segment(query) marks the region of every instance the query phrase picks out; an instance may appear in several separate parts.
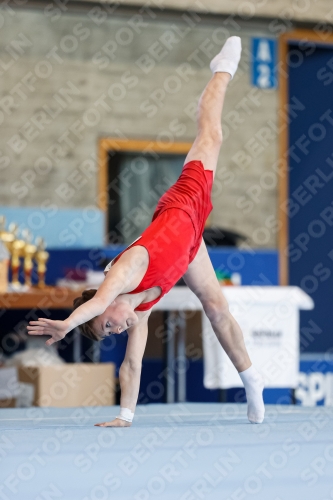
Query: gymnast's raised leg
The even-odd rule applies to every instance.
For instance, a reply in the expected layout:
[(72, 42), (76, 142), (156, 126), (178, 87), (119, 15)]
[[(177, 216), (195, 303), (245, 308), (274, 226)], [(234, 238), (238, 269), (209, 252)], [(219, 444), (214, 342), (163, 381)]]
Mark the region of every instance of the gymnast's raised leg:
[[(227, 303), (217, 279), (204, 242), (202, 241), (199, 251), (189, 266), (184, 278), (188, 286), (198, 297), (202, 303), (205, 312), (210, 321), (216, 336), (237, 370), (244, 384), (248, 403), (248, 417), (251, 423), (261, 423), (264, 418), (264, 405), (262, 395), (264, 385), (262, 377), (253, 366), (251, 362), (245, 346), (242, 332), (236, 321), (230, 313)], [(201, 160), (205, 169), (215, 172), (220, 149), (222, 142), (221, 115), (227, 86), (237, 68), (241, 52), (241, 43), (239, 37), (230, 37), (221, 51), (211, 62), (211, 68), (214, 74), (204, 91), (199, 101), (197, 118), (198, 124), (198, 131), (197, 136), (187, 157), (185, 163), (192, 160)]]

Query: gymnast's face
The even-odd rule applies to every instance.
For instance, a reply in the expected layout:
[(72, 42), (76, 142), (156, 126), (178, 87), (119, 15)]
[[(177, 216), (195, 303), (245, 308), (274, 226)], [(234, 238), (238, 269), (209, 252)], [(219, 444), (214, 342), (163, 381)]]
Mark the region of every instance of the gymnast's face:
[(113, 333), (119, 334), (131, 327), (135, 325), (139, 321), (137, 316), (129, 304), (125, 303), (119, 303), (113, 302), (104, 312), (103, 314), (96, 317), (93, 322), (95, 331), (97, 332), (98, 336), (102, 339), (108, 336)]

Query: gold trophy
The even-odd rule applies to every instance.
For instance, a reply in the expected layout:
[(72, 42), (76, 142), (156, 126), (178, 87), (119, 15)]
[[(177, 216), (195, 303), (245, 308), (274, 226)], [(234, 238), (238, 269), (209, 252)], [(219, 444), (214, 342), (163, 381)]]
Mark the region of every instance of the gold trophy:
[(45, 249), (45, 243), (43, 238), (40, 237), (36, 238), (37, 251), (35, 255), (35, 258), (37, 262), (38, 285), (36, 285), (40, 288), (44, 288), (45, 287), (45, 283), (46, 263), (49, 258), (49, 254)]
[[(36, 243), (32, 244), (32, 235), (28, 228), (22, 229), (22, 240), (17, 237), (19, 229), (17, 224), (13, 223), (10, 224), (8, 230), (5, 229), (6, 223), (5, 216), (0, 215), (0, 242), (4, 244), (3, 250), (1, 255), (7, 254), (8, 249), (11, 259), (12, 281), (9, 285), (9, 289), (13, 291), (21, 290), (28, 290), (32, 285), (31, 280), (34, 267), (34, 259), (37, 263), (38, 285), (39, 288), (45, 288), (45, 283), (46, 263), (49, 258), (49, 254), (45, 249), (45, 243), (42, 237), (36, 238)], [(5, 266), (9, 267), (9, 259), (2, 256), (0, 263), (2, 266), (0, 270), (1, 274), (0, 278), (5, 278)], [(19, 282), (19, 273), (23, 257), (24, 285)], [(5, 290), (8, 285), (8, 274), (1, 289)]]
[(5, 217), (0, 215), (0, 293), (6, 293), (8, 289), (8, 282), (9, 280), (8, 273), (10, 257), (8, 246), (12, 236), (13, 235), (5, 230)]
[(25, 240), (25, 245), (23, 249), (24, 265), (23, 263), (24, 273), (24, 277), (25, 285), (31, 288), (31, 276), (34, 265), (33, 263), (33, 259), (35, 255), (37, 250), (37, 246), (31, 243), (32, 235), (28, 229), (25, 229), (22, 231), (22, 235)]
[(11, 249), (13, 241), (15, 240), (15, 236), (17, 231), (17, 226), (14, 222), (9, 225), (9, 229), (7, 232), (5, 229), (6, 220), (5, 216), (1, 215), (0, 216), (0, 239), (6, 246), (10, 253), (11, 253)]
[(24, 256), (24, 249), (26, 242), (22, 239), (17, 239), (15, 238), (11, 245), (11, 256), (12, 282), (12, 286), (13, 290), (23, 288), (19, 280), (19, 270), (21, 262), (20, 258)]

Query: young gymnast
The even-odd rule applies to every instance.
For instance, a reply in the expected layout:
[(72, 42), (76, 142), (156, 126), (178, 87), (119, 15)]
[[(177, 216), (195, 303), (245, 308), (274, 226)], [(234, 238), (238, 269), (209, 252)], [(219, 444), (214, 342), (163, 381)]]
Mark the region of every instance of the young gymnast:
[(236, 72), (241, 54), (241, 39), (235, 36), (228, 39), (220, 52), (210, 63), (213, 76), (204, 90), (199, 101), (197, 120), (198, 130), (196, 138), (186, 158), (182, 172), (178, 180), (161, 198), (156, 208), (152, 222), (139, 238), (113, 260), (105, 270), (105, 280), (97, 290), (87, 290), (74, 301), (75, 311), (64, 321), (56, 321), (43, 318), (29, 322), (28, 333), (34, 335), (50, 335), (47, 346), (61, 340), (70, 331), (80, 324), (82, 333), (97, 341), (112, 333), (129, 332), (126, 353), (119, 374), (121, 389), (121, 412), (114, 420), (95, 425), (104, 426), (131, 426), (138, 397), (142, 363), (148, 332), (148, 320), (152, 307), (183, 276), (187, 285), (198, 297), (220, 343), (236, 368), (245, 387), (248, 408), (247, 412), (250, 423), (260, 423), (264, 420), (263, 379), (251, 363), (245, 346), (241, 329), (229, 311), (228, 305), (217, 279), (202, 237), (205, 222), (212, 209), (211, 191), (222, 140), (221, 119), (224, 100), (228, 84)]

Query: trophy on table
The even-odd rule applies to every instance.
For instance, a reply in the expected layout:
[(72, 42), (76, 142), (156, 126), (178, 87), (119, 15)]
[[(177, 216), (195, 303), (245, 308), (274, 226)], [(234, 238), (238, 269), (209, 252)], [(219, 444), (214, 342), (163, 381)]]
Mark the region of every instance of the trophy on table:
[(17, 230), (17, 224), (13, 223), (12, 222), (9, 226), (8, 231), (5, 230), (6, 221), (5, 216), (1, 215), (0, 216), (0, 240), (4, 243), (10, 253), (11, 251), (12, 244), (15, 239), (15, 237)]
[[(0, 239), (6, 247), (9, 252), (10, 258), (10, 264), (12, 272), (12, 279), (11, 288), (17, 289), (21, 287), (18, 276), (20, 264), (20, 258), (23, 246), (25, 245), (24, 241), (17, 238), (18, 228), (17, 224), (13, 223), (10, 224), (8, 230), (5, 229), (6, 221), (5, 217), (2, 214), (0, 217)], [(8, 265), (7, 267), (7, 287), (8, 285)]]
[[(31, 232), (26, 228), (21, 231), (21, 238), (18, 237), (19, 231), (18, 225), (12, 222), (6, 231), (6, 220), (4, 216), (0, 214), (0, 243), (3, 247), (2, 255), (7, 255), (6, 259), (3, 257), (1, 261), (2, 266), (1, 271), (1, 276), (5, 278), (6, 283), (2, 286), (1, 291), (6, 291), (8, 286), (8, 276), (9, 258), (12, 275), (12, 280), (8, 287), (13, 291), (25, 291), (32, 287), (32, 275), (35, 261), (37, 265), (37, 272), (38, 280), (37, 287), (44, 288), (45, 284), (46, 264), (49, 258), (49, 254), (45, 249), (45, 243), (42, 237), (37, 237), (35, 243), (32, 243), (33, 236)], [(20, 270), (23, 267), (24, 276), (24, 284), (20, 280)]]
[(14, 235), (10, 232), (5, 230), (5, 220), (4, 216), (0, 216), (0, 292), (5, 293), (8, 288), (8, 274), (10, 258), (10, 251), (11, 245), (14, 239)]
[(32, 283), (31, 284), (31, 279), (32, 271), (34, 266), (33, 259), (37, 251), (37, 246), (31, 243), (32, 237), (32, 233), (27, 229), (22, 230), (22, 235), (25, 241), (25, 245), (23, 248), (23, 255), (24, 261), (23, 265), (24, 273), (24, 281), (26, 285), (30, 287)]
[(14, 290), (18, 290), (22, 288), (22, 285), (19, 279), (19, 272), (21, 265), (21, 259), (24, 255), (24, 248), (26, 244), (25, 240), (16, 237), (17, 233), (17, 229), (15, 232), (15, 238), (11, 245), (11, 263), (12, 277), (11, 288)]
[(43, 288), (45, 287), (45, 283), (46, 263), (49, 258), (49, 254), (45, 249), (46, 246), (43, 238), (39, 237), (36, 240), (37, 249), (35, 258), (37, 262), (38, 285), (39, 288)]

